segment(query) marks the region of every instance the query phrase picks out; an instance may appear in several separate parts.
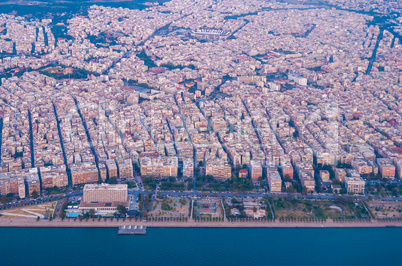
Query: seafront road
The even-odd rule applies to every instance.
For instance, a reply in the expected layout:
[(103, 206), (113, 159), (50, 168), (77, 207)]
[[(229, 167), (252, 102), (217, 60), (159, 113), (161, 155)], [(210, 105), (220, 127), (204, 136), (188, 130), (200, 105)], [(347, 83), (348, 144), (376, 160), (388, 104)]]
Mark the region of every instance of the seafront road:
[(143, 225), (149, 227), (221, 227), (234, 228), (238, 227), (261, 228), (339, 228), (362, 227), (402, 227), (402, 221), (376, 221), (368, 222), (352, 221), (336, 222), (329, 219), (324, 222), (319, 221), (311, 222), (295, 222), (265, 221), (232, 222), (201, 222), (190, 220), (186, 222), (166, 222), (168, 221), (158, 222), (132, 221), (120, 219), (107, 220), (89, 219), (80, 221), (79, 219), (75, 220), (62, 220), (58, 218), (51, 221), (42, 219), (37, 221), (36, 219), (28, 218), (16, 218), (0, 217), (0, 227), (117, 227), (124, 225)]

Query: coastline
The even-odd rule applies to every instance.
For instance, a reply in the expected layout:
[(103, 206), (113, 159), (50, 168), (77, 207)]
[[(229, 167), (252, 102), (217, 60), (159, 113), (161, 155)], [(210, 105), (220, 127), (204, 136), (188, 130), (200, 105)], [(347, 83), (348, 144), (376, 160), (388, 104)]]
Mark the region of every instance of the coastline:
[(326, 222), (281, 222), (277, 221), (273, 222), (226, 222), (197, 222), (193, 221), (183, 222), (148, 222), (123, 220), (105, 221), (104, 220), (98, 221), (96, 218), (94, 222), (90, 219), (87, 221), (72, 220), (70, 221), (58, 219), (50, 221), (48, 220), (39, 220), (39, 221), (28, 218), (27, 219), (23, 218), (0, 218), (0, 227), (23, 227), (64, 228), (76, 228), (80, 227), (85, 228), (100, 228), (113, 227), (117, 228), (124, 225), (143, 225), (149, 228), (153, 227), (192, 228), (276, 228), (373, 228), (402, 227), (402, 221), (392, 222), (381, 222), (377, 221), (369, 222), (335, 222), (331, 220), (327, 220)]

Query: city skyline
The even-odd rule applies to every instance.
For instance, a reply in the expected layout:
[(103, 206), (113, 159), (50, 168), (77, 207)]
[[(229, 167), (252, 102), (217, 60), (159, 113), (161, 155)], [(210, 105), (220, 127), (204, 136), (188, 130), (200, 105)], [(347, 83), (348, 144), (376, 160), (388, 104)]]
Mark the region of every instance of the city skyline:
[(86, 184), (97, 183), (124, 184), (142, 193), (164, 191), (254, 193), (258, 195), (320, 195), (327, 197), (342, 195), (358, 196), (367, 200), (376, 197), (401, 197), (402, 157), (402, 60), (402, 18), (398, 1), (328, 1), (324, 3), (308, 3), (304, 1), (281, 1), (235, 0), (206, 1), (174, 0), (161, 3), (143, 3), (145, 8), (137, 9), (104, 6), (100, 3), (86, 7), (84, 12), (45, 13), (39, 18), (7, 13), (0, 14), (0, 153), (0, 193), (4, 202), (72, 192)]

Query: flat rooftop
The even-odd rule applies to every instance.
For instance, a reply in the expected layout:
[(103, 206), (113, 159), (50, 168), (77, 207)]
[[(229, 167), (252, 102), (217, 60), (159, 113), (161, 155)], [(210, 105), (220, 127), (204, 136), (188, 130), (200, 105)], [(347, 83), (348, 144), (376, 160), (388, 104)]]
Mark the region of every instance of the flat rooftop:
[(84, 190), (126, 190), (128, 189), (128, 185), (126, 184), (109, 184), (103, 183), (101, 184), (87, 184), (84, 186)]

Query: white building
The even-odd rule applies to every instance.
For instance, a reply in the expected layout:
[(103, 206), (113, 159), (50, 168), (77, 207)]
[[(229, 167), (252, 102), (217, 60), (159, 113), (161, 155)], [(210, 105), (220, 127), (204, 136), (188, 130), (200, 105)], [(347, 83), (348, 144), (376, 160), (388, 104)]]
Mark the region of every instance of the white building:
[(83, 191), (83, 202), (87, 203), (94, 202), (123, 202), (127, 201), (128, 194), (127, 190), (128, 188), (127, 184), (117, 184), (113, 185), (104, 183), (102, 184), (86, 184)]
[(359, 194), (364, 194), (365, 186), (365, 182), (361, 177), (353, 176), (351, 177), (346, 177), (345, 181), (345, 185), (348, 193)]

